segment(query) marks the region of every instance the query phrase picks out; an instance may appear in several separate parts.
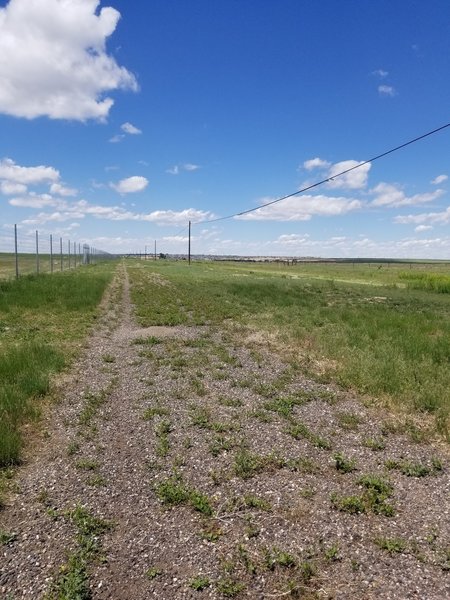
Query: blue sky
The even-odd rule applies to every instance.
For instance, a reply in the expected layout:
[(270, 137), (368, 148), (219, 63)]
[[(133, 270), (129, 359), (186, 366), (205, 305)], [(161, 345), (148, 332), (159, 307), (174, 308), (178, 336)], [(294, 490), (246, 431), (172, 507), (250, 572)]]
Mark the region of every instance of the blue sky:
[(450, 121), (450, 5), (448, 1), (354, 0), (341, 1), (285, 0), (110, 0), (11, 0), (0, 4), (0, 250), (12, 250), (12, 226), (17, 223), (22, 249), (31, 249), (36, 228), (45, 240), (50, 233), (115, 252), (142, 251), (155, 243), (162, 252), (187, 252), (187, 221), (193, 221), (193, 253), (341, 257), (450, 258), (450, 128), (313, 190), (241, 217), (210, 223), (205, 221), (251, 209), (343, 170)]

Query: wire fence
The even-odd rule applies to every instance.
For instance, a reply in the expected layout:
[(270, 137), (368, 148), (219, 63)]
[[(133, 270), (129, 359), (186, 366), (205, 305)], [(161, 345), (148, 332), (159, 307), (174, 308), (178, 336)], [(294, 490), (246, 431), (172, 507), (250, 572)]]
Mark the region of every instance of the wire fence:
[(19, 232), (15, 224), (11, 234), (0, 234), (0, 278), (18, 278), (22, 275), (59, 272), (76, 268), (82, 265), (94, 264), (100, 260), (115, 257), (86, 243), (52, 234), (41, 234), (36, 230), (34, 234), (27, 234)]

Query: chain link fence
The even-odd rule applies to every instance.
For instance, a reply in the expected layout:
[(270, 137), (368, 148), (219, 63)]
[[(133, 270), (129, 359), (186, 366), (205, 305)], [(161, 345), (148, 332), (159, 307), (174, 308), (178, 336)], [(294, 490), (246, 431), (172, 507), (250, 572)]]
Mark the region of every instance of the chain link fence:
[(51, 273), (72, 269), (82, 265), (94, 264), (100, 260), (116, 257), (88, 244), (74, 240), (51, 234), (41, 234), (36, 230), (34, 234), (26, 234), (19, 232), (15, 224), (13, 230), (9, 233), (0, 233), (0, 278), (18, 278), (22, 275), (30, 274)]

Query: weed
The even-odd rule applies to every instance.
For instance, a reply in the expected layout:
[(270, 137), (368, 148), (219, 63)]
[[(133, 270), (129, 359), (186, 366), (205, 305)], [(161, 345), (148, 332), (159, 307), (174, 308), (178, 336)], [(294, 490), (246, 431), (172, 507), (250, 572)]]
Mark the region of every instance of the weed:
[(108, 363), (114, 363), (116, 359), (115, 356), (114, 356), (110, 354), (105, 354), (101, 356), (103, 357), (102, 358), (103, 362)]
[(257, 472), (261, 470), (263, 465), (262, 464), (260, 457), (250, 452), (245, 448), (241, 448), (237, 453), (235, 457), (234, 464), (234, 471), (235, 475), (244, 479), (248, 479), (254, 476)]
[(400, 467), (401, 473), (409, 477), (425, 477), (431, 473), (431, 469), (425, 465), (420, 463), (408, 462), (404, 462)]
[(201, 590), (205, 589), (211, 585), (211, 580), (207, 577), (202, 575), (198, 575), (198, 576), (192, 578), (189, 583), (189, 586), (193, 589), (197, 591), (201, 591)]
[(287, 552), (281, 550), (277, 548), (272, 548), (271, 550), (267, 549), (265, 551), (265, 557), (264, 559), (267, 570), (274, 570), (277, 565), (287, 568), (291, 568), (296, 566), (297, 562), (293, 555)]
[(271, 511), (271, 504), (263, 498), (260, 497), (253, 494), (246, 494), (243, 499), (246, 507), (250, 508), (254, 508), (265, 511)]
[(346, 412), (342, 412), (337, 415), (338, 422), (342, 428), (353, 431), (356, 431), (361, 421), (357, 414)]
[(190, 413), (191, 425), (200, 427), (201, 428), (210, 428), (211, 414), (210, 409), (196, 405), (191, 405), (190, 409)]
[(204, 494), (186, 485), (182, 480), (180, 475), (175, 474), (156, 485), (156, 493), (162, 502), (174, 506), (182, 504), (187, 504), (199, 512), (207, 516), (212, 516), (213, 510), (209, 498)]
[(304, 438), (311, 442), (315, 446), (322, 449), (329, 450), (331, 449), (331, 444), (329, 441), (314, 433), (303, 423), (299, 422), (292, 422), (286, 431), (289, 434), (296, 439)]
[(392, 554), (395, 553), (403, 553), (407, 549), (407, 545), (406, 541), (400, 538), (393, 538), (377, 537), (374, 541), (377, 546), (382, 549)]
[(236, 408), (241, 407), (243, 404), (242, 400), (238, 398), (233, 398), (220, 396), (218, 399), (219, 404), (223, 405), (224, 406)]
[(15, 541), (17, 538), (17, 534), (15, 533), (9, 533), (4, 530), (0, 529), (0, 546), (8, 545)]
[(170, 446), (168, 435), (171, 430), (171, 425), (170, 421), (163, 419), (155, 427), (155, 434), (158, 439), (158, 443), (155, 450), (158, 457), (164, 458), (169, 454)]
[(204, 397), (207, 393), (207, 390), (203, 382), (197, 377), (193, 377), (191, 380), (191, 386), (196, 395), (200, 397)]
[(266, 410), (262, 409), (256, 409), (248, 413), (249, 417), (255, 418), (256, 419), (264, 423), (268, 423), (272, 422), (272, 417), (268, 414)]
[(341, 453), (336, 453), (333, 457), (335, 461), (335, 466), (338, 471), (345, 473), (349, 473), (356, 470), (356, 461), (353, 459), (348, 459), (344, 457)]
[(151, 580), (155, 579), (158, 576), (162, 574), (162, 570), (160, 568), (153, 566), (147, 569), (145, 574), (148, 579)]
[(337, 542), (326, 548), (324, 554), (325, 558), (331, 562), (338, 561), (340, 558), (339, 554), (340, 550), (339, 548), (339, 544)]
[(209, 450), (213, 456), (217, 456), (223, 452), (228, 451), (232, 449), (234, 444), (232, 440), (229, 439), (222, 435), (216, 435), (213, 440), (209, 446)]
[(80, 447), (79, 443), (75, 441), (73, 441), (69, 443), (67, 450), (67, 455), (70, 456), (74, 455), (75, 454), (79, 451)]
[(88, 485), (92, 486), (93, 487), (102, 487), (106, 486), (106, 479), (100, 475), (95, 475), (88, 479)]
[(81, 470), (92, 471), (96, 471), (97, 470), (99, 466), (98, 462), (92, 459), (79, 459), (75, 464), (76, 468), (80, 469)]
[(219, 579), (216, 584), (217, 590), (226, 597), (234, 597), (238, 595), (242, 591), (243, 591), (245, 586), (234, 578), (230, 576), (226, 576)]
[(167, 408), (160, 406), (154, 406), (146, 409), (143, 414), (143, 419), (146, 420), (151, 420), (156, 416), (166, 416), (170, 414), (170, 412)]
[(386, 445), (383, 439), (381, 438), (366, 438), (363, 443), (364, 446), (372, 450), (373, 451), (380, 451), (385, 449)]
[(211, 522), (209, 526), (201, 531), (201, 538), (213, 543), (217, 542), (223, 534), (223, 532), (216, 522)]
[(370, 509), (376, 514), (381, 514), (385, 516), (393, 516), (394, 512), (393, 506), (386, 501), (391, 496), (393, 491), (392, 484), (381, 477), (377, 475), (368, 474), (361, 477), (357, 482), (366, 489), (365, 496), (365, 500), (368, 507)]
[(366, 512), (366, 508), (364, 500), (362, 496), (353, 495), (340, 497), (336, 494), (334, 492), (331, 496), (331, 501), (333, 506), (339, 510), (343, 512), (347, 512), (351, 514), (355, 514), (362, 513)]

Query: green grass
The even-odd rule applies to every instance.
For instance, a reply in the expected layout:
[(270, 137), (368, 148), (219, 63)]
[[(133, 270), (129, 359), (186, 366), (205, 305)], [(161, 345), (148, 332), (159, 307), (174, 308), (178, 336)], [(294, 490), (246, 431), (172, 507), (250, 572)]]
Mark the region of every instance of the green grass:
[(112, 275), (112, 264), (58, 274), (24, 277), (18, 280), (0, 281), (0, 467), (19, 463), (23, 441), (20, 431), (23, 424), (39, 417), (40, 400), (49, 390), (51, 377), (65, 366), (78, 350), (80, 340), (85, 335), (90, 324), (94, 321), (98, 304)]
[[(258, 265), (195, 263), (188, 267), (185, 263), (166, 262), (149, 265), (132, 263), (128, 270), (133, 284), (132, 293), (141, 323), (145, 325), (222, 323), (230, 320), (237, 325), (256, 330), (265, 330), (280, 337), (287, 350), (302, 356), (302, 364), (306, 372), (328, 382), (336, 382), (345, 388), (350, 388), (408, 411), (428, 412), (436, 416), (436, 426), (442, 435), (449, 435), (448, 422), (450, 407), (450, 298), (441, 287), (450, 277), (449, 266), (437, 263), (428, 265), (412, 262), (407, 272), (404, 264), (376, 264), (297, 265), (289, 268), (276, 265)], [(341, 422), (344, 427), (358, 427), (355, 419)], [(269, 386), (266, 396), (271, 401), (276, 390)]]

